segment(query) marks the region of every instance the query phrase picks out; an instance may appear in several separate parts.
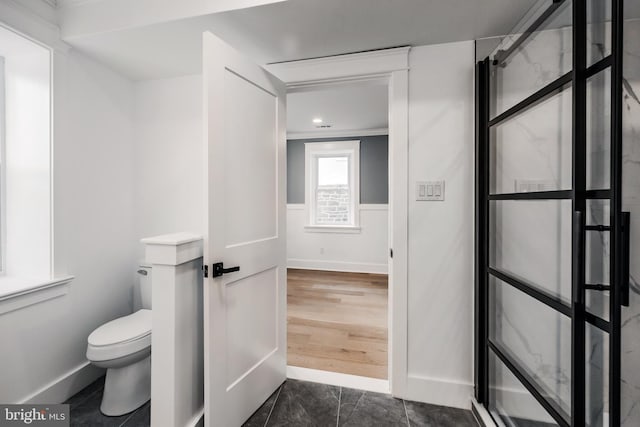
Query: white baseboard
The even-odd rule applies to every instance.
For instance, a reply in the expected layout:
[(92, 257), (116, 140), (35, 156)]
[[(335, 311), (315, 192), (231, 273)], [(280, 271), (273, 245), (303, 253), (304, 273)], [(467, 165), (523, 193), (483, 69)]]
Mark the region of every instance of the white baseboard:
[(87, 361), (54, 380), (20, 402), (22, 404), (26, 403), (35, 404), (47, 404), (62, 403), (93, 382), (100, 377), (104, 375), (105, 370), (97, 367)]
[(413, 375), (409, 375), (407, 379), (407, 385), (404, 395), (397, 396), (407, 400), (423, 402), (436, 405), (460, 408), (469, 410), (471, 407), (470, 400), (474, 393), (474, 385), (470, 383), (440, 379), (422, 377)]
[(385, 380), (320, 370), (306, 368), (293, 366), (287, 366), (287, 378), (298, 380), (332, 385), (336, 386), (389, 394), (389, 382)]
[(287, 268), (330, 271), (345, 272), (365, 273), (384, 274), (388, 274), (388, 264), (362, 263), (357, 263), (336, 261), (318, 260), (294, 259), (287, 259)]

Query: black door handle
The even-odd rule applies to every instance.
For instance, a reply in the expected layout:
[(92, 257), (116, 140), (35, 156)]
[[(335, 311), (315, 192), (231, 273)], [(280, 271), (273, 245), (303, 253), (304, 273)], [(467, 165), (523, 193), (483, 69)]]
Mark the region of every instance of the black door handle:
[(622, 212), (621, 219), (621, 225), (622, 231), (621, 240), (621, 246), (622, 252), (620, 258), (620, 265), (621, 269), (620, 273), (621, 301), (621, 305), (629, 307), (629, 282), (630, 278), (629, 274), (630, 268), (630, 212)]
[(584, 216), (582, 211), (574, 211), (573, 216), (573, 240), (572, 244), (573, 248), (572, 272), (572, 296), (575, 303), (582, 305), (585, 301), (585, 290), (584, 286), (585, 276), (584, 272), (586, 267), (584, 267), (585, 245), (584, 237), (585, 223)]
[(220, 277), (225, 274), (239, 271), (240, 267), (239, 266), (228, 268), (225, 269), (223, 263), (221, 262), (219, 263), (214, 263), (212, 266), (212, 277)]

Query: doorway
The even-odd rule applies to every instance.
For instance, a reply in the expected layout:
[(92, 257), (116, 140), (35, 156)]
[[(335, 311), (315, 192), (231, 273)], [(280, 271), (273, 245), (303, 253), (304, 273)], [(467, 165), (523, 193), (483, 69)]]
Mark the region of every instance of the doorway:
[(389, 261), (389, 177), (388, 82), (382, 79), (316, 86), (288, 93), (287, 168), (287, 249), (288, 283), (287, 331), (289, 376), (300, 379), (318, 379), (348, 386), (362, 385), (363, 379), (374, 379), (379, 381), (363, 381), (377, 390), (388, 391), (389, 317), (388, 267)]

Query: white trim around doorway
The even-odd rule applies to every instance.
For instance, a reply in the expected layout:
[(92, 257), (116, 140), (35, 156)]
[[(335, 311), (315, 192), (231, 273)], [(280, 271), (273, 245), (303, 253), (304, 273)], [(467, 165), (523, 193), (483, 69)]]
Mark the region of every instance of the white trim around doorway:
[[(389, 353), (388, 390), (393, 396), (402, 397), (407, 396), (408, 384), (408, 317), (408, 173), (408, 94), (409, 46), (375, 51), (267, 65), (267, 70), (286, 83), (288, 93), (321, 89), (327, 86), (358, 83), (365, 84), (387, 84), (389, 92), (389, 246), (393, 251), (393, 257), (389, 257)], [(302, 368), (293, 371), (297, 379), (328, 383), (334, 373), (319, 371), (313, 374)]]

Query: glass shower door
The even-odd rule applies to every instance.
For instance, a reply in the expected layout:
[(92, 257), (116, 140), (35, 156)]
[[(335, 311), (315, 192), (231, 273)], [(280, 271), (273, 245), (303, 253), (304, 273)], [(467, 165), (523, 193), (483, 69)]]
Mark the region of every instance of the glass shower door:
[(487, 407), (498, 425), (620, 426), (620, 352), (621, 308), (627, 301), (626, 265), (629, 230), (628, 216), (621, 208), (621, 89), (621, 20), (622, 2), (617, 0), (542, 0), (510, 36), (505, 38), (491, 55), (477, 64), (476, 227), (479, 233), (476, 242), (476, 337), (476, 398)]

